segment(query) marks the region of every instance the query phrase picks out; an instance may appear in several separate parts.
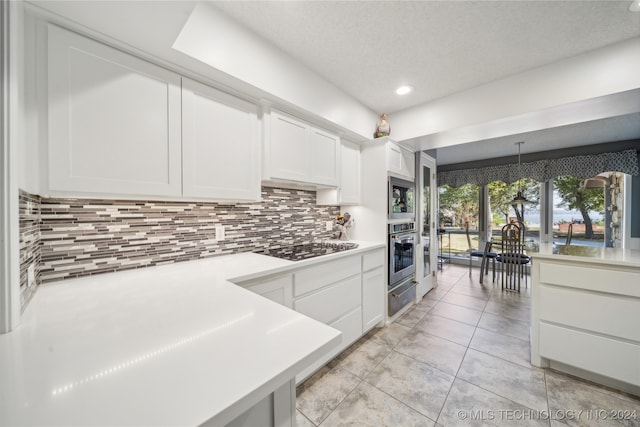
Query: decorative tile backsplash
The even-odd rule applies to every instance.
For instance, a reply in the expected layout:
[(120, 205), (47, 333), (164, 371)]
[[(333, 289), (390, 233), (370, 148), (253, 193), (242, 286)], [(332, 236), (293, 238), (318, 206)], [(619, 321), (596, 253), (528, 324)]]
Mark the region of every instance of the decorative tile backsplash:
[[(41, 201), (40, 197), (21, 191), (19, 194), (19, 236), (20, 284), (21, 307), (24, 308), (33, 295), (37, 285), (40, 281), (40, 273), (39, 271), (41, 259), (40, 244), (40, 232), (39, 228), (40, 220), (40, 205)], [(31, 271), (31, 277), (28, 275)]]
[[(260, 250), (269, 247), (277, 247), (297, 242), (305, 242), (333, 237), (333, 232), (326, 232), (326, 221), (333, 221), (339, 212), (339, 206), (317, 206), (315, 191), (310, 191), (262, 187), (262, 202), (253, 202), (229, 204), (201, 202), (179, 202), (41, 198), (39, 207), (40, 223), (39, 231), (40, 245), (39, 275), (42, 283), (68, 278), (196, 259), (217, 255)], [(224, 226), (225, 240), (216, 240), (216, 226)]]

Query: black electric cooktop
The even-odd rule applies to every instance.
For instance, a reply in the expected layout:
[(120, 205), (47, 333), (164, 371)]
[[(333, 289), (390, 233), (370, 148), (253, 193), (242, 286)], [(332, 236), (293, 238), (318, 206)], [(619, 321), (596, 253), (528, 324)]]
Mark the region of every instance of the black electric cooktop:
[(266, 249), (258, 253), (266, 255), (293, 261), (297, 261), (348, 250), (357, 248), (358, 244), (354, 243), (315, 242), (312, 243), (296, 244)]

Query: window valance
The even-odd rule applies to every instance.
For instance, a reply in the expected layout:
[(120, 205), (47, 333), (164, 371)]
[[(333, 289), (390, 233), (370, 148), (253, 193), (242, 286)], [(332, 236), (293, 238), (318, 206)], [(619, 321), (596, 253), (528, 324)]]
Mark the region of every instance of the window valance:
[(638, 175), (640, 171), (637, 151), (632, 149), (625, 151), (566, 157), (522, 163), (520, 167), (516, 164), (492, 166), (478, 168), (438, 172), (438, 185), (446, 185), (457, 187), (470, 183), (482, 186), (494, 181), (503, 181), (510, 184), (522, 178), (530, 178), (540, 182), (543, 182), (558, 176), (568, 175), (583, 179), (591, 178), (603, 172), (621, 172), (631, 175)]

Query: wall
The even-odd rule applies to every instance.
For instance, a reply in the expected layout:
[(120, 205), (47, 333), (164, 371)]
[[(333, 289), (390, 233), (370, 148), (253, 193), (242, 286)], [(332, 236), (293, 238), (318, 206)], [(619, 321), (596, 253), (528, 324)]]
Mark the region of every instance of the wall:
[[(39, 281), (43, 283), (69, 278), (197, 259), (218, 255), (255, 251), (269, 247), (283, 246), (297, 242), (331, 238), (334, 233), (325, 231), (326, 221), (334, 220), (340, 211), (338, 206), (317, 206), (315, 192), (311, 191), (262, 187), (262, 202), (227, 204), (204, 202), (172, 202), (52, 198), (32, 196), (24, 193), (21, 213), (25, 226), (21, 233), (26, 243), (24, 257), (21, 250), (22, 269), (37, 259), (37, 255), (28, 256), (26, 247), (33, 248), (33, 222), (37, 212), (39, 216)], [(225, 226), (225, 240), (216, 241), (216, 226)], [(40, 201), (29, 206), (27, 200)]]

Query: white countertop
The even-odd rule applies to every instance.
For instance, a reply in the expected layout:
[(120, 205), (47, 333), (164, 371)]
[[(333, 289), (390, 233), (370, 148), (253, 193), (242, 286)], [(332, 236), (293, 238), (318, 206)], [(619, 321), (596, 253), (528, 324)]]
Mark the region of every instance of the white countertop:
[(0, 425), (198, 425), (212, 418), (218, 423), (226, 423), (284, 383), (339, 342), (341, 332), (232, 284), (229, 280), (247, 280), (266, 273), (275, 273), (316, 263), (326, 259), (358, 253), (384, 245), (357, 241), (361, 245), (356, 249), (309, 260), (293, 262), (258, 254), (245, 253), (62, 281), (41, 286), (23, 315), (21, 323), (14, 331), (0, 336)]
[(595, 247), (576, 245), (571, 245), (567, 246), (563, 245), (541, 244), (538, 251), (529, 253), (534, 260), (538, 258), (571, 260), (594, 263), (615, 265), (631, 267), (640, 267), (640, 251), (627, 249)]

